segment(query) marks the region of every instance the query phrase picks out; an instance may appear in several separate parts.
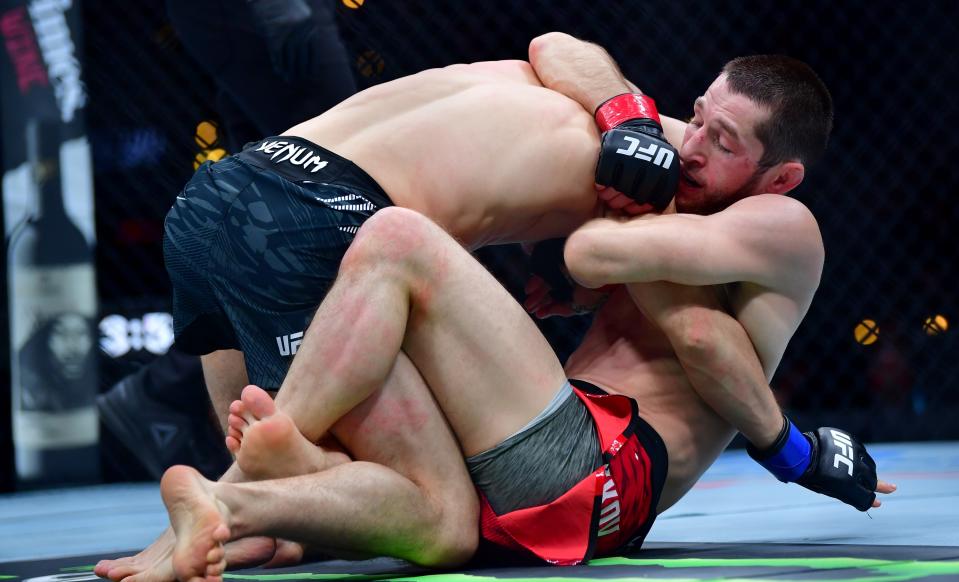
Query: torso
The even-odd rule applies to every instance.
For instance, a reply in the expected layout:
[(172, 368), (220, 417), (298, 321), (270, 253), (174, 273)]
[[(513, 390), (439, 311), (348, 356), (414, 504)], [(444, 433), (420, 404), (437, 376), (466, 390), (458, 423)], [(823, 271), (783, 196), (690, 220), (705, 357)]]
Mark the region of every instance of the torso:
[(541, 86), (527, 63), (516, 60), (433, 69), (368, 89), (354, 96), (320, 116), (290, 129), (286, 134), (304, 137), (356, 163), (375, 179), (397, 205), (417, 210), (437, 222), (467, 247), (563, 236), (594, 215), (596, 204), (593, 175), (598, 152), (598, 134), (591, 116), (578, 104)]
[[(687, 492), (726, 447), (736, 433), (735, 429), (708, 406), (693, 389), (667, 338), (659, 328), (643, 316), (624, 288), (615, 292), (597, 315), (581, 345), (567, 361), (567, 376), (588, 381), (612, 393), (624, 394), (637, 400), (640, 414), (664, 439), (669, 457), (669, 469), (657, 512), (663, 512)], [(737, 284), (726, 287), (730, 311), (743, 325), (750, 337), (763, 337), (768, 359), (775, 358), (766, 374), (770, 376), (808, 305), (754, 285)], [(796, 318), (792, 325), (770, 327), (763, 320), (751, 314), (783, 309), (784, 305), (794, 305)]]
[[(597, 205), (593, 179), (599, 144), (594, 119), (576, 103), (541, 86), (526, 62), (501, 61), (430, 70), (362, 91), (324, 114), (284, 132), (306, 138), (358, 164), (384, 188), (395, 204), (422, 212), (443, 227), (467, 247), (564, 236), (595, 214)], [(567, 361), (567, 375), (636, 399), (642, 416), (662, 436), (669, 454), (669, 471), (658, 509), (663, 511), (685, 494), (726, 447), (736, 432), (694, 392), (666, 336), (640, 313), (624, 289), (619, 291), (602, 307), (579, 349)], [(770, 376), (809, 303), (794, 300), (750, 284), (727, 286), (729, 311), (745, 326)], [(769, 313), (774, 312), (781, 326), (769, 326)]]

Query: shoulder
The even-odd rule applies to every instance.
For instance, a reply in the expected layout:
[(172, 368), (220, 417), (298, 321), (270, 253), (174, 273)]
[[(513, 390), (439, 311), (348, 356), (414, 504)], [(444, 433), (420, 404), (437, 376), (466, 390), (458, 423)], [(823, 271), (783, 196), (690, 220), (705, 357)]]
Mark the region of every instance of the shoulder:
[(751, 223), (757, 228), (784, 229), (793, 234), (803, 234), (807, 237), (819, 239), (819, 226), (812, 212), (803, 204), (797, 200), (788, 196), (779, 194), (761, 194), (745, 198), (734, 203), (717, 215), (722, 215)]
[(762, 194), (740, 200), (714, 216), (735, 232), (756, 252), (768, 260), (770, 267), (770, 274), (778, 280), (786, 279), (794, 282), (798, 278), (818, 284), (822, 271), (825, 252), (820, 228), (812, 212), (801, 202), (788, 196), (773, 194)]

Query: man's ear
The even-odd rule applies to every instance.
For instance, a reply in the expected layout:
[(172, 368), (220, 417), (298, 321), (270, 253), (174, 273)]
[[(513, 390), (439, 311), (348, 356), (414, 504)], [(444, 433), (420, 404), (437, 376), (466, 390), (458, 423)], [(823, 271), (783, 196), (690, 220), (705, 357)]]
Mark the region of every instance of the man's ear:
[(785, 194), (797, 187), (803, 180), (805, 171), (804, 166), (801, 162), (793, 161), (779, 163), (767, 172), (764, 186), (759, 190), (764, 193), (779, 194)]

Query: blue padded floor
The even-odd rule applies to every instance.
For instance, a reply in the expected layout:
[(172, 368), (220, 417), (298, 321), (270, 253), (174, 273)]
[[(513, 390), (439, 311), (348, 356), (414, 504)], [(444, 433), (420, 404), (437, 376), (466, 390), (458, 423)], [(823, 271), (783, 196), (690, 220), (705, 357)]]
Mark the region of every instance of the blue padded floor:
[[(870, 445), (883, 479), (899, 484), (899, 492), (884, 498), (884, 506), (864, 514), (793, 485), (780, 484), (739, 451), (725, 453), (687, 497), (657, 519), (643, 550), (624, 557), (595, 560), (588, 566), (562, 569), (543, 567), (482, 568), (442, 574), (429, 573), (394, 560), (383, 559), (354, 562), (320, 562), (279, 570), (250, 570), (227, 574), (227, 579), (247, 580), (321, 579), (462, 580), (547, 579), (780, 580), (843, 580), (848, 581), (959, 580), (959, 443)], [(57, 576), (52, 579), (73, 582), (94, 578), (88, 571), (99, 557), (120, 555), (149, 544), (167, 523), (156, 484), (104, 486), (0, 496), (0, 580)]]

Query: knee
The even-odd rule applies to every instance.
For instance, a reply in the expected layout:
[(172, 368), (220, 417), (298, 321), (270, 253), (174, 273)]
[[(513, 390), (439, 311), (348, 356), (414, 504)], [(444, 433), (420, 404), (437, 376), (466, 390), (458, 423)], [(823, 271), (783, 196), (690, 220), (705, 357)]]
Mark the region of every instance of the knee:
[(478, 549), (479, 541), (479, 512), (478, 503), (474, 496), (470, 499), (449, 500), (444, 507), (439, 507), (437, 512), (438, 520), (428, 547), (422, 554), (421, 565), (437, 568), (447, 568), (459, 566), (471, 559)]
[(470, 524), (469, 528), (462, 527), (452, 528), (444, 533), (437, 536), (431, 547), (423, 552), (422, 559), (418, 561), (420, 565), (432, 568), (454, 568), (462, 565), (471, 559), (478, 549), (479, 538), (478, 521)]
[(394, 262), (414, 259), (420, 251), (426, 247), (427, 241), (439, 231), (438, 227), (422, 214), (408, 209), (397, 207), (390, 207), (379, 211), (366, 221), (359, 230), (344, 259), (344, 264), (359, 262), (379, 262), (385, 260)]
[(453, 568), (461, 566), (470, 560), (476, 552), (478, 545), (478, 540), (475, 539), (471, 542), (467, 540), (458, 540), (448, 539), (442, 541), (438, 546), (429, 562), (421, 565), (432, 568)]

